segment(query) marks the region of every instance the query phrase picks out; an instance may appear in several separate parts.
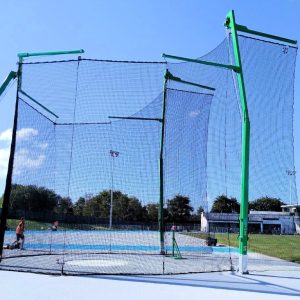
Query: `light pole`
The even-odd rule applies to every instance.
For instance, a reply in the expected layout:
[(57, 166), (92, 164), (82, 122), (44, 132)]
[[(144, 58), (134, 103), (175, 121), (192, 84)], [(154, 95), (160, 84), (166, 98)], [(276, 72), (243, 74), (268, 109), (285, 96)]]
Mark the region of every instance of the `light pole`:
[(113, 188), (114, 180), (113, 182), (114, 168), (114, 158), (118, 157), (119, 156), (119, 152), (118, 151), (110, 150), (110, 152), (109, 152), (112, 158), (111, 169), (111, 186), (110, 203), (110, 210), (109, 225), (109, 229), (112, 229), (112, 222), (113, 204)]
[(289, 203), (291, 206), (292, 202), (292, 176), (295, 176), (296, 172), (295, 170), (286, 170), (286, 172), (290, 179), (289, 180)]

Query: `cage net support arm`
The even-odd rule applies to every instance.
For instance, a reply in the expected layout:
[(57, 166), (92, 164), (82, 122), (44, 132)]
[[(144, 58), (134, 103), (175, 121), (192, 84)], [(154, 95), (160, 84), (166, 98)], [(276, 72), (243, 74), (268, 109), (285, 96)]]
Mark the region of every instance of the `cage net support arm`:
[(2, 95), (3, 94), (10, 83), (12, 81), (17, 78), (17, 73), (15, 71), (11, 71), (4, 81), (0, 87), (0, 98)]

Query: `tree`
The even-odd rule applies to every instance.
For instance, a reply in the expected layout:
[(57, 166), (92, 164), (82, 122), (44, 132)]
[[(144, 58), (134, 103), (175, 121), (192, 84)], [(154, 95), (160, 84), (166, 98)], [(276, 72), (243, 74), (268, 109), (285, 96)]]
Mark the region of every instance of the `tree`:
[(58, 202), (55, 208), (55, 212), (57, 213), (66, 214), (73, 214), (73, 205), (72, 200), (68, 197), (64, 197), (66, 198), (61, 198)]
[(202, 206), (200, 206), (195, 213), (191, 215), (190, 220), (190, 221), (198, 223), (200, 222), (201, 224), (201, 213), (205, 211), (204, 210)]
[(85, 204), (83, 208), (83, 215), (86, 216), (96, 217), (103, 218), (108, 218), (109, 216), (110, 202), (110, 191), (106, 190), (98, 194), (98, 195), (86, 198), (85, 199)]
[(192, 211), (193, 213), (193, 208), (194, 207), (190, 206), (190, 198), (179, 194), (173, 198), (167, 201), (167, 203), (168, 221), (175, 222), (184, 222), (188, 221), (191, 216)]
[(201, 216), (201, 213), (204, 212), (204, 208), (201, 206), (197, 209), (197, 213), (195, 213), (199, 216)]
[(45, 211), (53, 211), (57, 204), (62, 198), (53, 191), (44, 187), (40, 187), (33, 185), (24, 186), (26, 185), (13, 184), (12, 187), (10, 201), (10, 209), (17, 210), (24, 210), (36, 212)]
[(151, 222), (157, 222), (158, 220), (158, 204), (156, 203), (150, 203), (145, 206), (145, 207), (147, 215), (147, 220)]
[[(127, 209), (125, 209), (125, 213), (126, 212), (124, 215), (124, 210), (120, 212), (117, 216), (117, 219), (119, 216), (120, 220), (122, 220), (129, 221), (143, 221), (146, 219), (146, 215), (147, 213), (145, 207), (143, 207), (141, 203), (137, 198), (133, 197), (129, 198), (128, 199)], [(122, 203), (124, 203), (124, 201), (122, 198)], [(118, 205), (118, 204), (119, 203), (115, 204)]]
[(216, 198), (213, 204), (211, 211), (213, 213), (238, 213), (240, 209), (240, 205), (237, 200), (237, 199), (232, 197), (228, 197), (224, 195), (221, 195)]
[(83, 214), (85, 203), (86, 201), (84, 197), (80, 197), (74, 205), (73, 209), (74, 213), (74, 215), (81, 216), (83, 216)]
[(285, 204), (278, 198), (274, 198), (266, 196), (257, 199), (249, 203), (249, 208), (250, 210), (259, 211), (282, 211), (281, 206)]
[[(120, 191), (113, 191), (113, 219), (121, 221), (143, 221), (146, 216), (146, 210), (138, 199), (134, 197), (130, 197)], [(104, 218), (106, 219), (109, 218), (110, 210), (110, 204), (111, 196), (109, 190), (104, 190), (97, 195), (89, 199), (85, 200), (85, 204), (83, 210), (83, 215)]]

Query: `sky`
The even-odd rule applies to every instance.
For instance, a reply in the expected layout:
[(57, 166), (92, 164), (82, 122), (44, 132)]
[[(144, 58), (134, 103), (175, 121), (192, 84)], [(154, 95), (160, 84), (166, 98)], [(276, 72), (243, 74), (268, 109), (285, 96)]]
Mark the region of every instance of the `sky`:
[[(299, 22), (300, 0), (254, 0), (248, 3), (241, 1), (164, 0), (153, 0), (101, 1), (91, 0), (81, 1), (57, 0), (49, 1), (33, 0), (23, 1), (11, 0), (2, 5), (0, 13), (1, 46), (0, 69), (0, 81), (4, 79), (11, 70), (16, 70), (17, 52), (31, 52), (84, 49), (84, 57), (102, 59), (160, 61), (162, 52), (187, 57), (200, 57), (211, 50), (225, 38), (225, 30), (223, 25), (226, 14), (231, 9), (235, 10), (237, 22), (253, 29), (294, 39), (300, 40)], [(0, 195), (4, 188), (5, 176), (8, 154), (7, 142), (12, 124), (15, 95), (15, 87), (12, 87), (5, 97), (0, 98), (0, 147)], [(300, 96), (300, 67), (298, 62), (296, 70), (294, 127), (296, 171), (300, 170), (300, 138), (299, 134), (300, 122), (300, 105), (298, 100)], [(298, 188), (300, 183), (298, 178)]]

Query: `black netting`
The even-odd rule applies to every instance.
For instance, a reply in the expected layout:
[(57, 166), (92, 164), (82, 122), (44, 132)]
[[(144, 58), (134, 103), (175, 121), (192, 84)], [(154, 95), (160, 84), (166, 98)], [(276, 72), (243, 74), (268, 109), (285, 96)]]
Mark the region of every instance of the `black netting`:
[[(241, 185), (241, 116), (238, 86), (235, 72), (228, 69), (194, 63), (148, 63), (89, 60), (80, 59), (71, 61), (27, 63), (22, 64), (22, 75), (19, 82), (19, 108), (13, 171), (13, 183), (5, 242), (8, 248), (14, 239), (17, 219), (22, 216), (26, 218), (25, 250), (4, 249), (1, 265), (3, 269), (28, 270), (49, 273), (82, 274), (146, 274), (181, 273), (236, 269), (238, 253), (236, 234), (238, 230), (238, 214), (211, 213), (215, 200), (221, 196), (240, 201)], [(276, 198), (285, 203), (298, 203), (294, 174), (293, 139), (293, 91), (296, 48), (239, 36), (251, 127), (249, 198), (251, 202), (261, 197)], [(272, 259), (266, 249), (262, 249), (256, 235), (251, 235), (249, 256), (253, 269), (283, 266), (291, 268), (296, 266), (276, 258), (289, 259), (284, 252)], [(264, 231), (264, 226), (273, 234), (277, 218), (281, 218), (281, 231), (291, 219), (288, 214), (249, 216), (249, 230)], [(201, 59), (224, 64), (233, 64), (230, 34), (219, 46)], [(166, 69), (174, 76), (183, 79), (185, 83), (176, 82), (168, 77), (164, 86), (164, 76)], [(187, 82), (209, 86), (210, 90)], [(289, 251), (297, 249), (291, 240)], [(163, 215), (163, 222), (158, 223), (159, 215)], [(298, 225), (295, 215), (294, 228)]]
[(166, 112), (165, 147), (164, 158), (165, 164), (164, 168), (165, 176), (165, 196), (166, 202), (178, 195), (189, 197), (191, 205), (196, 212), (201, 207), (208, 211), (206, 200), (207, 180), (207, 154), (206, 150), (207, 146), (208, 126), (208, 122), (213, 95), (172, 89), (168, 89), (167, 94)]

